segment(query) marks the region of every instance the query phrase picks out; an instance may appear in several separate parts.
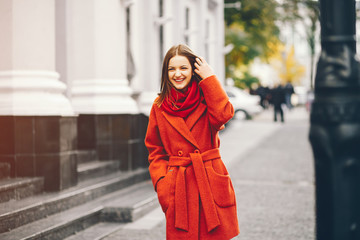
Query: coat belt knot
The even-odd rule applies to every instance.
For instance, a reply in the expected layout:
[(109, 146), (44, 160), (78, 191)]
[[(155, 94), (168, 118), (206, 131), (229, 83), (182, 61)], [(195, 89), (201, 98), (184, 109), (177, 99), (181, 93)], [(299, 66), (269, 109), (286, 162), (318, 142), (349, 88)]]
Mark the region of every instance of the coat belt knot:
[(199, 191), (201, 201), (204, 211), (208, 233), (209, 232), (221, 224), (218, 216), (214, 199), (212, 193), (207, 175), (204, 166), (204, 162), (218, 158), (220, 158), (220, 153), (218, 148), (215, 148), (202, 153), (198, 152), (194, 153), (189, 153), (190, 157), (170, 156), (169, 161), (169, 166), (180, 167), (176, 178), (175, 199), (175, 227), (183, 230), (188, 231), (188, 211), (187, 207), (186, 184), (185, 176), (186, 174), (186, 168), (192, 164), (194, 171)]

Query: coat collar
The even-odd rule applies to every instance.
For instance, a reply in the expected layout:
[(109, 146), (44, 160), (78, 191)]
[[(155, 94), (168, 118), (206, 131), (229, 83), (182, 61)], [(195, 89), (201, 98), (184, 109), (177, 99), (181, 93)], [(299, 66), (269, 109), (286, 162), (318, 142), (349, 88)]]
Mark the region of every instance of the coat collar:
[(162, 113), (168, 122), (184, 137), (192, 144), (197, 148), (199, 149), (200, 148), (197, 142), (190, 131), (198, 120), (202, 115), (206, 109), (206, 105), (202, 103), (200, 103), (198, 107), (194, 112), (190, 114), (186, 121), (182, 118), (177, 116), (172, 115), (164, 111), (162, 111)]

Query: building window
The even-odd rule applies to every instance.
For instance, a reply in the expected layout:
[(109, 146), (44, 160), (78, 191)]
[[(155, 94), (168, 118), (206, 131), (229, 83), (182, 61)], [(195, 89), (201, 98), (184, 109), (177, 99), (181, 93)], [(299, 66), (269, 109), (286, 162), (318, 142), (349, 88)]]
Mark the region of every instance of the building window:
[[(160, 53), (160, 64), (163, 60), (164, 56), (164, 27), (162, 23), (159, 27), (159, 31)], [(160, 20), (164, 15), (164, 5), (163, 0), (159, 0), (159, 14)]]
[(134, 61), (131, 49), (131, 10), (129, 5), (127, 8), (126, 6), (126, 36), (127, 54), (127, 79), (128, 79), (130, 83), (136, 73), (136, 70)]
[(190, 22), (190, 10), (187, 6), (185, 14), (185, 42), (188, 46), (189, 44), (189, 38)]
[(210, 61), (209, 56), (210, 40), (210, 22), (208, 18), (205, 23), (205, 59), (207, 59), (207, 61)]

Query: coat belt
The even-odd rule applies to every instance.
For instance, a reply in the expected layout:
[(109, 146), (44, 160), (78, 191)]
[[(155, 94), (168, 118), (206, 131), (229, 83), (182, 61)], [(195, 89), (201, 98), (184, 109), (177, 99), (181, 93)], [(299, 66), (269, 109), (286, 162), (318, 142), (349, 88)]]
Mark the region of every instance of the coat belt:
[(188, 222), (188, 206), (186, 192), (186, 182), (185, 178), (186, 172), (186, 168), (192, 164), (194, 169), (195, 177), (198, 186), (200, 197), (204, 212), (207, 228), (209, 232), (221, 224), (218, 216), (214, 199), (212, 193), (207, 175), (204, 166), (204, 162), (218, 158), (220, 158), (220, 153), (218, 148), (215, 148), (202, 153), (189, 153), (190, 157), (169, 156), (169, 166), (180, 167), (176, 178), (175, 195), (175, 227), (187, 231), (189, 226)]

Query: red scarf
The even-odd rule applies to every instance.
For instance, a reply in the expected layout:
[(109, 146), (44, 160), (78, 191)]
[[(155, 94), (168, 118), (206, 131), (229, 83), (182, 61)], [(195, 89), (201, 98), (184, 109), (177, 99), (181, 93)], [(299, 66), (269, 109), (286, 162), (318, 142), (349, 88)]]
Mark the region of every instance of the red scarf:
[(186, 118), (189, 114), (195, 110), (200, 103), (201, 99), (201, 96), (199, 87), (196, 81), (192, 79), (192, 81), (189, 85), (186, 91), (184, 92), (177, 91), (174, 87), (172, 88), (169, 96), (165, 98), (165, 99), (161, 106), (163, 110), (170, 114), (184, 118)]

